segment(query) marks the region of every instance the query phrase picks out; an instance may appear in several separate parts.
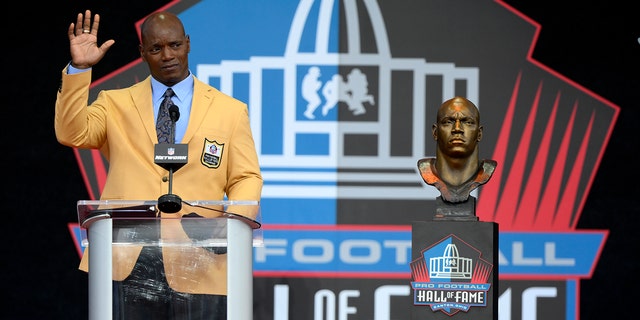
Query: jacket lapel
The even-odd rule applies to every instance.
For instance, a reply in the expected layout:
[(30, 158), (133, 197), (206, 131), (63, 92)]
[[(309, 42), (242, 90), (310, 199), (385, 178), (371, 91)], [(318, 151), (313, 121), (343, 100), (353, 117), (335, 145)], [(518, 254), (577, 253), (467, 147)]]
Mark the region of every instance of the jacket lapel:
[(154, 144), (158, 142), (155, 124), (150, 78), (149, 76), (147, 78), (131, 87), (131, 97), (139, 115), (142, 123), (147, 133), (150, 140)]
[(190, 118), (183, 140), (184, 142), (188, 143), (201, 126), (205, 120), (207, 114), (212, 107), (214, 99), (215, 91), (209, 86), (194, 77), (194, 90)]

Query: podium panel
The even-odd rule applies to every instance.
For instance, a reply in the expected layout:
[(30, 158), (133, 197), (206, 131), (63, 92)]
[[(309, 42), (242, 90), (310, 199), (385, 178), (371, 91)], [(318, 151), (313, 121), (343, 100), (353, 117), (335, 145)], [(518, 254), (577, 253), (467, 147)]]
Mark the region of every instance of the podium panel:
[(498, 224), (493, 222), (467, 221), (427, 221), (412, 223), (412, 245), (411, 280), (413, 300), (411, 319), (415, 320), (434, 319), (448, 319), (498, 320)]
[[(202, 200), (186, 201), (182, 211), (175, 214), (160, 213), (155, 200), (126, 201), (116, 200), (94, 201), (84, 200), (77, 203), (78, 218), (81, 228), (81, 241), (88, 258), (89, 286), (89, 320), (110, 320), (123, 304), (134, 304), (142, 300), (171, 299), (172, 303), (178, 300), (171, 312), (180, 312), (181, 307), (188, 313), (191, 305), (204, 294), (213, 295), (227, 295), (227, 319), (253, 319), (253, 246), (263, 246), (259, 201), (214, 201)], [(114, 280), (120, 281), (125, 280), (136, 287), (114, 292)], [(164, 268), (164, 275), (159, 279), (144, 279), (145, 275)], [(216, 306), (204, 306), (213, 310)]]

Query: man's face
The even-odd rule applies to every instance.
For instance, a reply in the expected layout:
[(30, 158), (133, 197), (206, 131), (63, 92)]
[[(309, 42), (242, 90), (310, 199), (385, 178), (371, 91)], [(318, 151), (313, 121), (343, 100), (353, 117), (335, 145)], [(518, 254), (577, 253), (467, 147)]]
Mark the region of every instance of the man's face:
[(152, 76), (159, 81), (167, 86), (171, 86), (186, 78), (189, 73), (188, 60), (188, 56), (190, 49), (190, 40), (188, 36), (183, 33), (181, 28), (173, 28), (166, 24), (159, 24), (149, 28), (140, 47), (140, 52), (143, 59), (148, 65)]
[(468, 106), (463, 102), (455, 101), (439, 109), (438, 114), (438, 119), (437, 123), (433, 125), (432, 131), (434, 138), (437, 142), (438, 149), (448, 156), (458, 158), (467, 157), (471, 155), (477, 147), (477, 143), (481, 140), (482, 132), (482, 128), (478, 122), (478, 114), (476, 109), (472, 106)]

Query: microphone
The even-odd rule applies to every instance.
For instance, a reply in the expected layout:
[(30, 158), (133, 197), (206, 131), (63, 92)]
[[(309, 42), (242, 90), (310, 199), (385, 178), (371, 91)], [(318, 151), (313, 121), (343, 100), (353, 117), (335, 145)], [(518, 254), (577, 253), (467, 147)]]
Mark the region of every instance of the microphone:
[(176, 123), (178, 120), (180, 116), (179, 107), (172, 103), (171, 104), (168, 109), (169, 114), (171, 121), (171, 127), (170, 138), (173, 143), (175, 143), (175, 131)]
[[(178, 195), (172, 194), (173, 174), (176, 171), (186, 164), (188, 160), (188, 144), (177, 144), (173, 143), (169, 144), (163, 143), (165, 144), (156, 144), (154, 152), (154, 162), (169, 171), (169, 177), (168, 181), (169, 185), (167, 194), (161, 196), (158, 200), (158, 207), (161, 212), (170, 213), (174, 213), (180, 211), (182, 204), (182, 200)], [(180, 117), (179, 108), (173, 103), (169, 108), (169, 112), (172, 122), (170, 135), (173, 142), (175, 140), (175, 123)]]
[(179, 108), (174, 104), (171, 104), (171, 105), (168, 109), (170, 116), (171, 120), (172, 120), (174, 125), (174, 129), (173, 129), (175, 132), (175, 122), (177, 122), (180, 116)]

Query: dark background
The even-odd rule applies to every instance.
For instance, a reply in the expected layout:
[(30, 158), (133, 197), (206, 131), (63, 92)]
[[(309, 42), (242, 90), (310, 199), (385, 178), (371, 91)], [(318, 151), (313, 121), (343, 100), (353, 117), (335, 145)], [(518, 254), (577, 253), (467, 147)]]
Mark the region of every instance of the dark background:
[[(56, 7), (44, 9), (31, 2), (16, 3), (18, 9), (12, 9), (12, 17), (3, 19), (3, 66), (6, 71), (2, 95), (4, 118), (2, 150), (9, 153), (2, 161), (7, 181), (4, 215), (3, 250), (0, 274), (4, 296), (0, 318), (5, 319), (87, 319), (87, 275), (77, 270), (79, 258), (67, 227), (67, 223), (77, 221), (75, 206), (77, 200), (90, 199), (72, 150), (57, 143), (53, 127), (54, 105), (61, 70), (69, 60), (67, 28), (79, 12), (88, 8), (104, 16), (99, 35), (100, 44), (107, 39), (116, 39), (116, 43), (101, 63), (94, 68), (93, 77), (97, 79), (138, 58), (135, 22), (170, 1), (81, 1), (50, 2)], [(606, 230), (610, 233), (599, 261), (591, 278), (580, 281), (580, 319), (631, 318), (631, 312), (637, 313), (635, 287), (640, 269), (638, 225), (640, 212), (640, 176), (637, 161), (639, 145), (640, 105), (640, 23), (635, 9), (630, 1), (542, 1), (510, 0), (506, 2), (539, 23), (542, 29), (532, 57), (538, 61), (619, 106), (621, 112), (589, 194), (577, 228)]]

